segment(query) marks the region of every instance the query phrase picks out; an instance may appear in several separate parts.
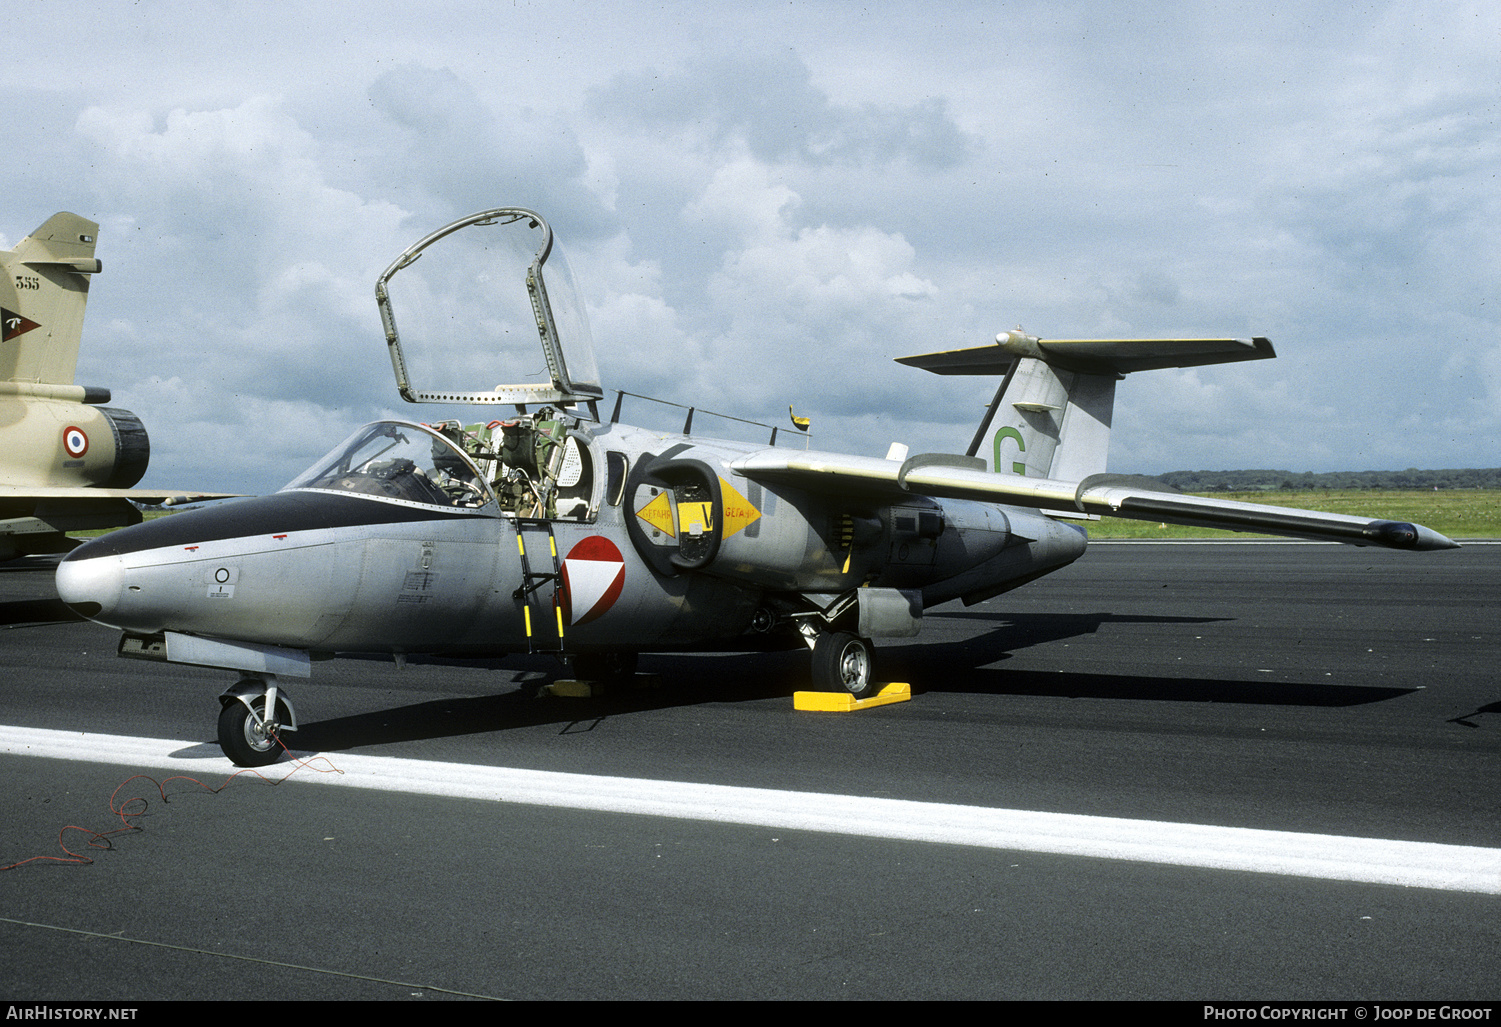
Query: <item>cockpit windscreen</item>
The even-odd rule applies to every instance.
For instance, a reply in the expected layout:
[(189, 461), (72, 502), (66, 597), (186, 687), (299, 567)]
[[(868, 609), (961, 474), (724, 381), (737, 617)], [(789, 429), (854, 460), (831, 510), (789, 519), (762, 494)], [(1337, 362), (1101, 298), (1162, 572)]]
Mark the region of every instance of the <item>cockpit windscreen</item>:
[(377, 422), (363, 427), (282, 490), (309, 489), (328, 490), (441, 507), (477, 510), (495, 501), (492, 492), (463, 454), (441, 435), (415, 425), (399, 422)]

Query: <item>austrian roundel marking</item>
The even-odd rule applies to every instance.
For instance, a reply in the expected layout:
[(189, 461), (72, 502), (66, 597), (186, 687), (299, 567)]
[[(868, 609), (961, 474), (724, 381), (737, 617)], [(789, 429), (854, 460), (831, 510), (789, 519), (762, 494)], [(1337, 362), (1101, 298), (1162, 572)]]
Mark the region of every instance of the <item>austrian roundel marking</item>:
[(89, 442), (87, 435), (81, 428), (74, 426), (69, 426), (64, 429), (63, 436), (63, 443), (65, 451), (70, 458), (82, 458), (88, 450)]
[(577, 543), (566, 556), (562, 566), (562, 579), (559, 598), (565, 623), (571, 626), (586, 624), (600, 617), (610, 609), (622, 593), (625, 574), (624, 560), (619, 549), (612, 541), (602, 536), (589, 536)]

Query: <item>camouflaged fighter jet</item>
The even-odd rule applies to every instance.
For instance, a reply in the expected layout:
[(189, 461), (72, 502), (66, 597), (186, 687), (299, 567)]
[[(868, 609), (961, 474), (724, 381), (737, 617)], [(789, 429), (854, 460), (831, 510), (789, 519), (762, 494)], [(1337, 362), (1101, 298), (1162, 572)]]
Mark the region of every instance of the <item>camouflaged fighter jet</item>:
[[(902, 359), (936, 373), (1002, 374), (1003, 381), (967, 453), (908, 455), (896, 445), (883, 460), (777, 446), (777, 430), (754, 444), (695, 434), (691, 407), (679, 430), (649, 430), (620, 422), (621, 391), (608, 418), (580, 304), (546, 222), (532, 211), (502, 207), (450, 224), (407, 249), (379, 278), (376, 291), (399, 393), (409, 402), (511, 406), (514, 414), (477, 424), (382, 421), (364, 426), (275, 495), (170, 516), (88, 542), (60, 563), (58, 594), (83, 616), (123, 630), (120, 653), (234, 671), (241, 679), (221, 696), (219, 742), (232, 761), (245, 767), (273, 762), (297, 720), (284, 681), (309, 677), (312, 657), (343, 653), (483, 655), (542, 651), (570, 659), (576, 677), (598, 679), (631, 674), (639, 652), (807, 646), (816, 688), (864, 697), (875, 688), (873, 638), (916, 636), (926, 608), (953, 600), (981, 602), (1067, 565), (1085, 552), (1088, 517), (1125, 517), (1415, 550), (1449, 548), (1454, 542), (1418, 525), (1185, 496), (1104, 473), (1115, 383), (1131, 372), (1274, 356), (1267, 339), (1052, 341), (1008, 331), (984, 346)], [(412, 374), (484, 373), (463, 354), (501, 352), (520, 341), (533, 367), (539, 339), (546, 365), (533, 381), (481, 391), (414, 387)], [(404, 304), (450, 335), (398, 330), (393, 295)], [(516, 303), (512, 314), (472, 313), (509, 290)], [(519, 257), (514, 274), (497, 275), (495, 255), (508, 247)], [(445, 264), (438, 243), (457, 248)]]
[(101, 272), (101, 263), (94, 255), (98, 224), (71, 213), (57, 213), (19, 243), (13, 251), (0, 251), (0, 418), (0, 561), (31, 554), (65, 552), (71, 545), (66, 532), (141, 523), (141, 513), (129, 500), (147, 504), (217, 498), (218, 494), (184, 494), (177, 490), (132, 489), (148, 469), (149, 439), (140, 419), (128, 410), (106, 406), (111, 397), (109, 389), (73, 384), (91, 275)]

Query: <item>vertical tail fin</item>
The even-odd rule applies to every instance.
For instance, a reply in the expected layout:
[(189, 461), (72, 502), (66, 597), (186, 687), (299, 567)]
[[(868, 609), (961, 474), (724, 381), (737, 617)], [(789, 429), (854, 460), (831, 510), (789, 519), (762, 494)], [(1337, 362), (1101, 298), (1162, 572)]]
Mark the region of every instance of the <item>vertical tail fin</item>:
[(960, 375), (1001, 374), (1005, 376), (967, 452), (989, 458), (995, 472), (1077, 481), (1105, 472), (1116, 382), (1128, 372), (1275, 357), (1268, 339), (1114, 340), (1042, 340), (1017, 330), (1000, 334), (992, 345), (899, 358), (899, 362), (941, 374)]
[(0, 381), (55, 384), (73, 383), (89, 286), (89, 275), (100, 272), (101, 264), (94, 256), (98, 225), (73, 213), (56, 213), (9, 252), (0, 252), (4, 278), (0, 283)]

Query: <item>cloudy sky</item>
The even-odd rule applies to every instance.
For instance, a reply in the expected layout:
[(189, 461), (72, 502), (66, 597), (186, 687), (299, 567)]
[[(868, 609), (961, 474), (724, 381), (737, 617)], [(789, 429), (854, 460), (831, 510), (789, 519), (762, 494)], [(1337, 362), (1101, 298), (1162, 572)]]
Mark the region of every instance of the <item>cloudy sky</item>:
[(1126, 472), (1267, 467), (1306, 470), (1496, 467), (1501, 412), (1501, 7), (1492, 2), (894, 2), (366, 2), (220, 3), (179, 0), (16, 0), (7, 6), (0, 242), (7, 249), (56, 210), (71, 209), (103, 225), (78, 381), (112, 387), (115, 403), (143, 416), (153, 440), (149, 485), (273, 491), (362, 422), (387, 414), (426, 420), (477, 412), (404, 405), (395, 394), (372, 289), (377, 275), (409, 243), (468, 212), (506, 204), (534, 208), (551, 220), (586, 297), (604, 385), (781, 424), (789, 404), (813, 419), (817, 447), (880, 456), (892, 440), (920, 451), (964, 449), (994, 383), (934, 376), (892, 363), (898, 355), (979, 344), (1018, 324), (1039, 337), (1268, 335), (1280, 354), (1276, 361), (1130, 376), (1119, 389), (1111, 468)]

